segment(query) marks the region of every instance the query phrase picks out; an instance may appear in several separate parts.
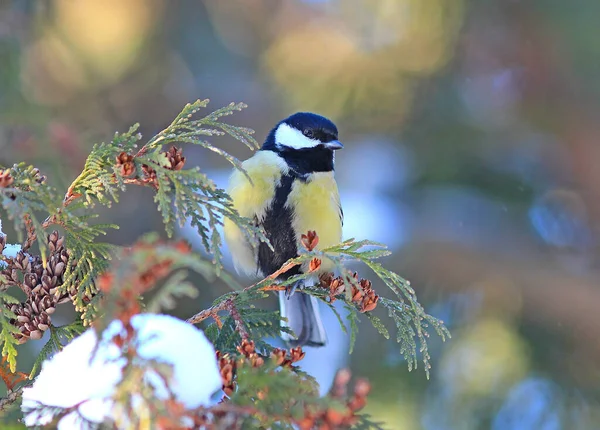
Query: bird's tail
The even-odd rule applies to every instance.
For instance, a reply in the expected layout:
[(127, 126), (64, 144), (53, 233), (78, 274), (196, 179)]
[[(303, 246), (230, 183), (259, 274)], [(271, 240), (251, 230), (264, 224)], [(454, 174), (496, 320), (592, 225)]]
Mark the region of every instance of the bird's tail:
[(296, 337), (284, 332), (281, 333), (283, 339), (293, 346), (311, 346), (316, 347), (323, 346), (327, 343), (327, 338), (320, 314), (318, 304), (318, 300), (314, 297), (299, 291), (290, 295), (287, 291), (280, 291), (279, 296), (281, 316), (287, 318), (287, 322), (282, 322), (282, 326), (287, 327), (293, 331)]

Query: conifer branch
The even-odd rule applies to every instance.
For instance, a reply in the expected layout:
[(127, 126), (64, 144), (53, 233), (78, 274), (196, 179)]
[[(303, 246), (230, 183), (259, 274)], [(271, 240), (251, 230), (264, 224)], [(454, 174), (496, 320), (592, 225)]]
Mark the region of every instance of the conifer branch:
[[(122, 322), (128, 337), (118, 342), (133, 342), (132, 318), (139, 313), (172, 309), (180, 297), (195, 297), (199, 288), (187, 279), (188, 270), (198, 273), (208, 282), (218, 277), (235, 290), (216, 299), (210, 308), (201, 311), (187, 320), (194, 325), (210, 318), (214, 321), (205, 328), (206, 335), (217, 349), (226, 403), (189, 412), (176, 402), (149, 400), (148, 407), (158, 416), (188, 417), (199, 425), (218, 425), (221, 419), (230, 418), (238, 425), (277, 428), (311, 428), (315, 426), (379, 428), (360, 413), (368, 391), (364, 383), (356, 388), (353, 395), (345, 396), (348, 376), (341, 375), (333, 392), (325, 398), (319, 398), (314, 379), (293, 365), (305, 355), (301, 348), (286, 350), (271, 347), (264, 339), (292, 332), (282, 324), (281, 314), (257, 308), (255, 303), (310, 277), (319, 281), (308, 283), (302, 292), (317, 297), (332, 309), (345, 332), (348, 323), (352, 349), (362, 314), (387, 339), (391, 334), (381, 320), (371, 312), (381, 305), (396, 327), (396, 338), (411, 370), (417, 366), (417, 354), (421, 354), (427, 376), (430, 368), (427, 341), (431, 328), (443, 339), (450, 336), (443, 323), (425, 312), (409, 282), (385, 268), (376, 260), (390, 254), (384, 246), (373, 242), (351, 240), (317, 251), (318, 235), (311, 231), (302, 237), (303, 253), (260, 281), (242, 289), (221, 266), (221, 239), (217, 229), (226, 217), (234, 222), (254, 246), (268, 241), (262, 229), (236, 211), (230, 197), (197, 168), (186, 169), (181, 143), (197, 145), (221, 155), (242, 172), (241, 162), (204, 139), (228, 134), (252, 149), (258, 148), (252, 130), (222, 122), (222, 118), (246, 107), (242, 104), (231, 104), (197, 119), (198, 110), (207, 106), (207, 99), (187, 105), (169, 126), (142, 144), (136, 125), (106, 143), (94, 146), (82, 169), (62, 198), (38, 170), (23, 163), (0, 169), (0, 202), (6, 218), (14, 221), (21, 249), (10, 257), (2, 255), (7, 239), (0, 232), (0, 340), (4, 360), (2, 374), (9, 390), (25, 376), (16, 372), (18, 343), (40, 339), (47, 329), (51, 334), (28, 376), (34, 379), (43, 361), (94, 322), (94, 329), (100, 332), (116, 319)], [(96, 204), (110, 206), (129, 185), (150, 187), (154, 192), (154, 200), (170, 237), (175, 226), (190, 222), (197, 232), (212, 261), (192, 252), (187, 243), (161, 241), (156, 234), (147, 235), (130, 248), (123, 249), (98, 240), (116, 225), (94, 223)], [(163, 376), (164, 364), (136, 361), (136, 348), (125, 349), (124, 383), (118, 387), (124, 398), (131, 399), (136, 395), (146, 400), (154, 394), (136, 387), (148, 368)], [(378, 296), (371, 281), (345, 269), (350, 260), (364, 263), (390, 291), (391, 297)], [(50, 318), (59, 304), (70, 303), (82, 320), (56, 328)], [(64, 409), (39, 404), (39, 412), (50, 412), (57, 419), (77, 409), (79, 405)], [(19, 387), (0, 400), (0, 411), (19, 398), (23, 389)], [(323, 260), (332, 262), (337, 274), (320, 272)], [(333, 305), (338, 299), (348, 313), (346, 323)], [(285, 279), (284, 274), (300, 265), (301, 273)], [(25, 293), (25, 301), (18, 300), (11, 289)], [(127, 402), (124, 409), (134, 415), (135, 409)], [(152, 300), (143, 299), (152, 290)]]
[[(268, 292), (284, 290), (299, 281), (314, 277), (313, 272), (318, 270), (323, 259), (327, 259), (333, 263), (340, 276), (326, 273), (319, 277), (319, 284), (312, 287), (304, 287), (303, 292), (314, 296), (325, 302), (336, 315), (343, 330), (347, 330), (343, 320), (331, 304), (337, 300), (342, 300), (348, 313), (352, 351), (356, 337), (359, 315), (365, 315), (382, 336), (389, 340), (390, 333), (381, 320), (371, 313), (380, 303), (386, 308), (390, 317), (396, 326), (397, 333), (396, 340), (400, 346), (400, 351), (407, 360), (409, 371), (417, 367), (417, 355), (421, 354), (425, 372), (428, 378), (431, 365), (427, 348), (428, 330), (430, 326), (444, 340), (451, 336), (442, 321), (426, 313), (417, 300), (415, 291), (411, 288), (409, 283), (398, 275), (386, 269), (374, 260), (389, 255), (389, 251), (382, 245), (371, 241), (357, 241), (350, 239), (338, 245), (317, 251), (318, 237), (315, 232), (309, 232), (301, 238), (306, 251), (299, 256), (286, 262), (280, 269), (256, 283), (241, 290), (232, 292), (216, 300), (211, 307), (192, 316), (187, 321), (194, 325), (210, 317), (214, 319), (219, 318), (219, 312), (228, 311), (237, 330), (242, 324), (234, 318), (231, 312), (232, 306), (237, 315), (248, 309), (251, 301), (266, 297)], [(348, 271), (345, 266), (349, 260), (359, 261), (367, 265), (390, 290), (395, 295), (395, 299), (380, 298), (375, 292), (370, 281), (366, 279), (359, 279), (358, 274)], [(236, 338), (238, 334), (226, 325), (220, 319), (214, 335), (210, 325), (207, 332), (218, 346), (223, 339)], [(305, 272), (283, 280), (279, 279), (281, 275), (299, 264), (306, 268)]]

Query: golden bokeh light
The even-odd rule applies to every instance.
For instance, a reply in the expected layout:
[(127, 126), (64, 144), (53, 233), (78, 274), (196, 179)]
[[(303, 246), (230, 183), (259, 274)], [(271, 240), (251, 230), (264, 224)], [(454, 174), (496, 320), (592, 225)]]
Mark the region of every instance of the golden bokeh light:
[(89, 0), (58, 0), (55, 2), (56, 16), (53, 31), (65, 38), (67, 42), (100, 77), (109, 80), (118, 78), (137, 58), (136, 53), (145, 40), (163, 6), (161, 1), (133, 0), (124, 1), (118, 0), (105, 0), (101, 1)]
[(74, 52), (60, 39), (55, 35), (51, 33), (27, 47), (22, 58), (22, 71), (21, 78), (24, 95), (33, 102), (44, 105), (58, 105), (66, 103), (76, 91), (87, 87), (88, 79), (81, 63)]
[(117, 0), (105, 0), (101, 2), (90, 0), (56, 0), (53, 4), (53, 18), (42, 25), (37, 40), (28, 46), (22, 58), (23, 69), (22, 78), (23, 90), (26, 96), (36, 103), (47, 105), (58, 105), (66, 103), (77, 92), (100, 87), (114, 83), (136, 64), (139, 58), (139, 52), (153, 30), (154, 23), (164, 4), (159, 1), (132, 0), (125, 2)]
[(445, 66), (451, 57), (463, 14), (463, 1), (449, 3), (438, 0), (388, 0), (382, 1), (354, 0), (324, 7), (322, 15), (315, 15), (301, 23), (283, 28), (267, 49), (264, 56), (265, 67), (284, 94), (287, 103), (296, 108), (319, 111), (334, 118), (349, 117), (377, 126), (393, 120), (393, 125), (398, 125), (408, 112), (418, 78), (431, 76)]
[(522, 339), (516, 332), (514, 327), (504, 320), (487, 317), (466, 328), (461, 332), (454, 332), (452, 341), (447, 352), (443, 355), (439, 370), (447, 385), (452, 387), (465, 397), (471, 397), (496, 395), (501, 396), (518, 381), (525, 377), (529, 368), (529, 355), (526, 345)]
[(377, 116), (389, 119), (390, 114), (400, 119), (406, 111), (408, 102), (413, 94), (410, 80), (398, 74), (388, 56), (382, 62), (373, 60), (369, 54), (358, 50), (357, 46), (347, 34), (337, 28), (315, 25), (309, 25), (290, 33), (283, 35), (266, 52), (265, 63), (275, 82), (283, 89), (289, 104), (300, 109), (318, 111), (334, 118), (363, 114), (364, 119), (372, 119)]

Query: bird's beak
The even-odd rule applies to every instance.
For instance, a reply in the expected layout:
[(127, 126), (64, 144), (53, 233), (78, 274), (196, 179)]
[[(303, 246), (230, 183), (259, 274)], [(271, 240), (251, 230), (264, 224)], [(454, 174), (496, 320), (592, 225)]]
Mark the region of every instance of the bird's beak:
[(324, 144), (326, 149), (336, 150), (344, 148), (344, 146), (341, 142), (337, 140), (333, 140)]

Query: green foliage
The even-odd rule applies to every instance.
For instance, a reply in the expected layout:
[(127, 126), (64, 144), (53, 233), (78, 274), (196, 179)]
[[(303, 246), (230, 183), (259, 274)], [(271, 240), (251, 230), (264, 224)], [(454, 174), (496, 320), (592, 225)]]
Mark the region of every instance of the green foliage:
[[(139, 148), (142, 135), (137, 132), (138, 125), (134, 125), (126, 133), (116, 133), (111, 142), (94, 145), (82, 171), (70, 185), (62, 201), (55, 189), (49, 186), (37, 169), (24, 163), (16, 164), (8, 170), (13, 179), (11, 186), (0, 188), (0, 201), (4, 212), (0, 212), (0, 218), (14, 220), (18, 241), (35, 240), (39, 254), (45, 264), (49, 254), (46, 229), (58, 227), (64, 231), (70, 264), (65, 268), (64, 281), (59, 287), (58, 294), (73, 293), (73, 304), (86, 325), (98, 314), (99, 294), (96, 282), (99, 275), (107, 271), (118, 247), (97, 240), (110, 229), (119, 228), (112, 224), (93, 224), (96, 214), (90, 211), (98, 204), (109, 206), (118, 199), (126, 184), (149, 185), (144, 179), (142, 166), (149, 165), (156, 171), (155, 200), (162, 214), (169, 236), (173, 231), (173, 219), (181, 225), (189, 218), (197, 229), (207, 249), (214, 257), (213, 271), (219, 272), (221, 259), (220, 248), (221, 244), (217, 229), (225, 216), (231, 218), (253, 238), (254, 243), (264, 239), (264, 234), (248, 220), (239, 216), (233, 208), (229, 197), (196, 168), (185, 170), (170, 170), (165, 153), (161, 151), (165, 146), (179, 142), (200, 145), (223, 156), (235, 166), (240, 167), (240, 161), (201, 138), (207, 136), (230, 135), (250, 147), (258, 147), (250, 129), (223, 123), (220, 119), (244, 108), (243, 104), (231, 104), (198, 119), (193, 118), (199, 109), (207, 106), (208, 100), (188, 104), (171, 124)], [(13, 368), (16, 362), (15, 327), (9, 322), (13, 317), (4, 305), (0, 319), (3, 356), (9, 356)], [(136, 172), (132, 177), (122, 177), (116, 158), (122, 153), (133, 155)], [(178, 294), (190, 293), (192, 287), (178, 284), (179, 277), (169, 281), (167, 292), (177, 284)], [(170, 295), (166, 293), (156, 299), (172, 306)], [(222, 278), (232, 285), (238, 285), (224, 272)], [(15, 300), (7, 292), (3, 297), (4, 303)], [(157, 309), (158, 302), (149, 303), (149, 310)], [(0, 279), (0, 290), (6, 290), (6, 283)]]
[(120, 175), (116, 173), (115, 160), (122, 151), (127, 153), (136, 149), (137, 143), (142, 137), (137, 131), (139, 124), (135, 124), (125, 133), (116, 133), (111, 142), (94, 145), (90, 154), (87, 158), (83, 169), (79, 176), (72, 182), (65, 198), (67, 202), (75, 198), (83, 198), (84, 204), (91, 208), (97, 203), (108, 206), (114, 201), (118, 203), (119, 193), (125, 190), (125, 185)]
[(11, 372), (15, 372), (17, 363), (17, 353), (16, 346), (18, 345), (18, 341), (14, 336), (14, 334), (18, 333), (18, 329), (9, 320), (16, 318), (16, 315), (10, 311), (9, 306), (12, 304), (18, 304), (19, 301), (8, 293), (0, 291), (0, 324), (1, 328), (0, 337), (0, 341), (2, 344), (2, 356), (7, 358)]
[[(319, 389), (314, 379), (305, 375), (293, 368), (279, 368), (272, 363), (268, 363), (257, 369), (250, 366), (242, 366), (237, 373), (237, 389), (230, 399), (231, 404), (241, 406), (251, 406), (257, 411), (244, 419), (242, 428), (272, 428), (291, 429), (295, 428), (288, 418), (300, 419), (305, 415), (307, 410), (312, 411), (334, 410), (342, 412), (346, 409), (344, 403), (330, 396), (319, 397)], [(353, 428), (382, 429), (381, 425), (370, 420), (368, 416), (358, 415), (358, 421)], [(267, 397), (262, 399), (256, 395), (260, 392), (268, 393)]]
[(216, 350), (218, 350), (224, 353), (236, 353), (236, 347), (241, 340), (240, 334), (236, 332), (235, 325), (235, 321), (229, 315), (221, 320), (222, 325), (220, 329), (216, 323), (210, 324), (205, 330), (205, 334), (214, 346)]
[(262, 339), (277, 338), (282, 331), (292, 334), (291, 330), (285, 327), (281, 327), (281, 317), (279, 312), (255, 308), (256, 307), (252, 306), (238, 310), (248, 330), (251, 339), (255, 339), (256, 347), (257, 350), (266, 354), (273, 348)]
[[(55, 297), (70, 298), (81, 320), (61, 327), (49, 326), (50, 335), (31, 371), (30, 379), (36, 376), (44, 360), (81, 332), (84, 326), (94, 321), (95, 330), (101, 331), (116, 318), (126, 323), (136, 313), (173, 309), (180, 298), (196, 296), (197, 288), (186, 279), (191, 270), (210, 282), (218, 276), (234, 290), (215, 300), (198, 320), (213, 318), (204, 331), (217, 350), (237, 359), (241, 357), (238, 347), (243, 340), (252, 339), (257, 354), (265, 358), (263, 367), (241, 366), (236, 371), (236, 389), (228, 402), (233, 406), (254, 406), (257, 414), (243, 414), (244, 425), (252, 427), (290, 428), (294, 417), (301, 417), (308, 410), (334, 410), (346, 407), (339, 399), (319, 397), (314, 379), (294, 367), (276, 367), (269, 357), (274, 349), (265, 341), (290, 330), (283, 327), (281, 314), (257, 308), (256, 303), (284, 287), (299, 283), (304, 284), (304, 292), (320, 299), (335, 313), (343, 330), (349, 332), (352, 351), (362, 313), (384, 337), (389, 338), (390, 332), (379, 318), (353, 301), (353, 291), (362, 286), (346, 267), (349, 261), (358, 261), (367, 266), (391, 292), (392, 298), (379, 297), (379, 302), (396, 326), (396, 339), (410, 369), (417, 368), (417, 355), (421, 354), (427, 376), (430, 368), (427, 341), (431, 328), (444, 339), (450, 335), (442, 323), (425, 312), (408, 281), (383, 267), (377, 260), (390, 254), (386, 247), (374, 242), (349, 240), (321, 251), (307, 251), (284, 266), (304, 265), (314, 258), (331, 260), (345, 285), (345, 292), (331, 298), (329, 287), (324, 288), (309, 274), (298, 274), (282, 282), (269, 277), (244, 289), (222, 268), (221, 239), (217, 229), (226, 218), (237, 224), (255, 247), (261, 241), (268, 243), (263, 231), (251, 220), (240, 216), (234, 208), (230, 197), (197, 168), (182, 169), (184, 158), (172, 145), (178, 143), (198, 145), (221, 155), (237, 168), (242, 170), (241, 162), (204, 139), (228, 134), (252, 149), (258, 147), (251, 130), (222, 122), (222, 118), (242, 109), (246, 105), (233, 103), (197, 119), (198, 110), (207, 106), (207, 99), (186, 106), (170, 125), (143, 144), (136, 124), (123, 134), (117, 133), (110, 142), (94, 146), (81, 172), (70, 186), (61, 202), (57, 192), (46, 184), (35, 168), (20, 163), (10, 169), (15, 185), (0, 189), (3, 209), (27, 244), (37, 241), (39, 254), (45, 263), (50, 256), (47, 230), (51, 227), (63, 230), (69, 259)], [(208, 261), (182, 243), (163, 242), (154, 234), (147, 235), (131, 248), (123, 249), (98, 240), (117, 225), (95, 223), (95, 205), (109, 206), (117, 201), (128, 185), (150, 186), (155, 192), (154, 199), (168, 235), (172, 236), (175, 226), (191, 222), (213, 260)], [(20, 303), (7, 291), (8, 283), (0, 276), (0, 340), (13, 372), (17, 363), (15, 315), (9, 309), (10, 303)], [(360, 416), (355, 428), (380, 428), (365, 416)], [(333, 299), (343, 302), (345, 319), (332, 304)], [(34, 294), (22, 286), (25, 294)], [(266, 399), (259, 395), (268, 392)]]
[[(98, 293), (95, 283), (96, 278), (108, 269), (110, 262), (118, 247), (107, 243), (97, 241), (97, 237), (106, 235), (108, 229), (118, 229), (117, 225), (109, 224), (86, 225), (84, 220), (95, 218), (95, 216), (75, 216), (64, 221), (62, 225), (66, 233), (66, 245), (70, 252), (69, 259), (77, 264), (67, 266), (63, 283), (59, 288), (59, 293), (66, 293), (72, 290), (76, 291), (74, 303), (76, 311), (83, 312), (90, 303), (85, 299), (92, 297)], [(83, 318), (85, 324), (91, 323), (90, 319)]]
[[(278, 311), (269, 311), (257, 308), (249, 302), (243, 302), (234, 301), (234, 304), (248, 333), (250, 338), (255, 342), (257, 351), (268, 356), (273, 347), (263, 340), (280, 336), (281, 331), (292, 334), (291, 330), (285, 327), (281, 327), (281, 317)], [(231, 316), (227, 316), (222, 319), (222, 326), (220, 329), (216, 323), (211, 323), (204, 332), (216, 349), (224, 353), (237, 353), (236, 348), (240, 343), (242, 339), (234, 320)]]
[[(12, 166), (9, 170), (14, 180), (12, 186), (0, 189), (1, 206), (7, 214), (7, 218), (14, 221), (17, 237), (20, 242), (24, 241), (25, 221), (28, 217), (37, 233), (37, 242), (42, 257), (45, 261), (47, 250), (46, 237), (41, 233), (43, 229), (40, 214), (50, 214), (55, 212), (60, 205), (56, 190), (48, 185), (37, 169), (24, 163), (19, 163)], [(4, 170), (0, 165), (0, 171)]]
[[(217, 229), (224, 217), (232, 219), (245, 231), (253, 244), (266, 240), (263, 231), (256, 227), (251, 220), (239, 216), (233, 207), (231, 200), (224, 190), (219, 188), (197, 168), (174, 170), (164, 152), (165, 147), (178, 143), (185, 143), (198, 145), (221, 155), (235, 166), (242, 169), (239, 160), (208, 142), (202, 137), (228, 134), (251, 148), (259, 148), (250, 129), (223, 123), (220, 119), (246, 107), (243, 103), (231, 104), (197, 119), (193, 118), (200, 109), (207, 106), (209, 100), (198, 100), (192, 104), (188, 104), (169, 126), (153, 137), (137, 151), (137, 145), (141, 138), (136, 124), (126, 133), (116, 134), (111, 143), (94, 146), (82, 172), (69, 188), (67, 200), (82, 197), (88, 208), (97, 203), (109, 206), (112, 201), (118, 201), (120, 191), (124, 191), (126, 184), (151, 185), (157, 190), (154, 198), (165, 225), (167, 233), (171, 238), (176, 224), (183, 226), (187, 220), (196, 228), (207, 252), (213, 255), (213, 262), (219, 271), (221, 267), (221, 239)], [(123, 177), (114, 161), (122, 152), (133, 156), (135, 173), (128, 177)], [(145, 166), (149, 166), (156, 174), (155, 182), (149, 181), (144, 172)]]
[[(361, 262), (371, 269), (395, 297), (392, 299), (381, 297), (379, 303), (385, 308), (396, 327), (396, 340), (400, 345), (400, 351), (407, 361), (409, 370), (417, 368), (418, 354), (421, 354), (426, 374), (429, 378), (430, 358), (427, 347), (428, 330), (432, 328), (443, 340), (451, 336), (442, 321), (426, 313), (418, 301), (414, 290), (408, 281), (385, 268), (375, 260), (391, 254), (384, 245), (367, 240), (357, 241), (350, 239), (340, 244), (320, 251), (306, 252), (297, 258), (289, 260), (286, 264), (304, 264), (315, 258), (331, 260), (347, 285), (346, 294), (338, 295), (337, 299), (344, 301), (350, 333), (352, 351), (358, 330), (358, 322), (362, 314), (352, 302), (349, 293), (351, 285), (360, 288), (352, 274), (346, 267), (348, 262), (353, 261)], [(212, 305), (216, 307), (223, 299), (231, 299), (235, 307), (242, 313), (251, 306), (252, 302), (265, 296), (263, 289), (274, 282), (268, 278), (243, 290), (216, 300)], [(234, 327), (225, 326), (220, 330), (212, 325), (207, 332), (216, 345), (223, 345), (236, 336)], [(343, 331), (347, 330), (346, 325), (339, 314), (327, 299), (329, 291), (320, 287), (305, 286), (303, 291), (324, 301), (337, 316)], [(389, 332), (381, 320), (370, 312), (363, 313), (381, 335), (387, 339), (391, 338)], [(312, 274), (299, 274), (277, 284), (285, 286), (292, 285), (299, 281), (313, 278)], [(248, 325), (261, 323), (250, 313), (243, 321)], [(230, 334), (227, 330), (233, 330)]]
[(216, 110), (201, 119), (193, 119), (194, 115), (202, 108), (207, 107), (209, 100), (205, 99), (186, 105), (169, 126), (151, 139), (147, 145), (148, 149), (154, 150), (169, 144), (181, 142), (196, 144), (221, 155), (238, 168), (242, 168), (239, 161), (234, 157), (202, 138), (202, 136), (219, 136), (226, 134), (243, 143), (251, 149), (258, 149), (260, 146), (252, 136), (254, 131), (248, 128), (228, 124), (221, 121), (222, 117), (228, 116), (247, 107), (244, 103), (231, 103), (227, 106)]
[(216, 273), (215, 266), (202, 258), (199, 254), (191, 253), (187, 245), (183, 243), (167, 243), (159, 240), (158, 235), (151, 233), (143, 237), (132, 249), (121, 251), (111, 271), (111, 276), (101, 280), (102, 290), (105, 295), (102, 307), (103, 313), (96, 319), (95, 328), (100, 332), (112, 321), (116, 319), (122, 319), (124, 313), (129, 313), (139, 305), (138, 312), (142, 310), (141, 303), (134, 303), (142, 298), (142, 294), (152, 289), (154, 294), (145, 307), (146, 312), (154, 313), (173, 308), (178, 298), (186, 297), (191, 298), (197, 296), (197, 288), (186, 280), (188, 270), (192, 270), (203, 276), (209, 282), (214, 280)]
[[(341, 244), (323, 250), (323, 254), (336, 262), (338, 268), (343, 274), (345, 263), (349, 260), (359, 261), (369, 267), (394, 295), (394, 300), (381, 297), (380, 302), (388, 311), (396, 326), (397, 332), (396, 340), (400, 345), (400, 351), (408, 362), (409, 371), (417, 367), (417, 348), (422, 355), (425, 371), (428, 378), (431, 366), (429, 361), (430, 357), (427, 350), (428, 329), (432, 327), (437, 334), (444, 340), (450, 337), (450, 333), (441, 321), (426, 313), (418, 301), (416, 294), (409, 282), (397, 274), (385, 268), (376, 260), (390, 254), (384, 245), (367, 240), (359, 241), (349, 239)], [(385, 338), (389, 338), (389, 333), (379, 318), (367, 312), (366, 314), (373, 325)], [(353, 331), (357, 329), (355, 324)]]
[(145, 311), (149, 313), (158, 313), (162, 310), (169, 310), (175, 308), (178, 299), (186, 297), (191, 298), (195, 298), (197, 295), (197, 288), (187, 280), (189, 272), (184, 270), (184, 271), (175, 272), (166, 280), (161, 288), (154, 292), (153, 296), (145, 308)]
[(205, 140), (201, 137), (220, 135), (226, 133), (245, 144), (251, 149), (260, 147), (252, 136), (253, 130), (243, 127), (235, 126), (219, 121), (223, 117), (247, 107), (241, 103), (236, 104), (232, 103), (199, 119), (192, 119), (199, 109), (207, 106), (208, 100), (199, 100), (192, 104), (188, 104), (170, 125), (156, 136), (145, 146), (146, 150), (141, 152), (136, 163), (140, 165), (149, 165), (155, 170), (158, 186), (155, 201), (162, 216), (168, 235), (172, 235), (175, 221), (182, 227), (189, 218), (192, 226), (196, 228), (207, 252), (213, 254), (213, 262), (219, 271), (221, 267), (221, 240), (217, 227), (221, 225), (224, 217), (232, 219), (248, 236), (255, 246), (258, 240), (266, 241), (264, 234), (251, 220), (239, 216), (233, 207), (231, 200), (225, 191), (219, 188), (197, 168), (186, 170), (171, 170), (161, 149), (167, 145), (179, 142), (199, 145), (221, 155), (236, 167), (242, 169), (239, 160)]

